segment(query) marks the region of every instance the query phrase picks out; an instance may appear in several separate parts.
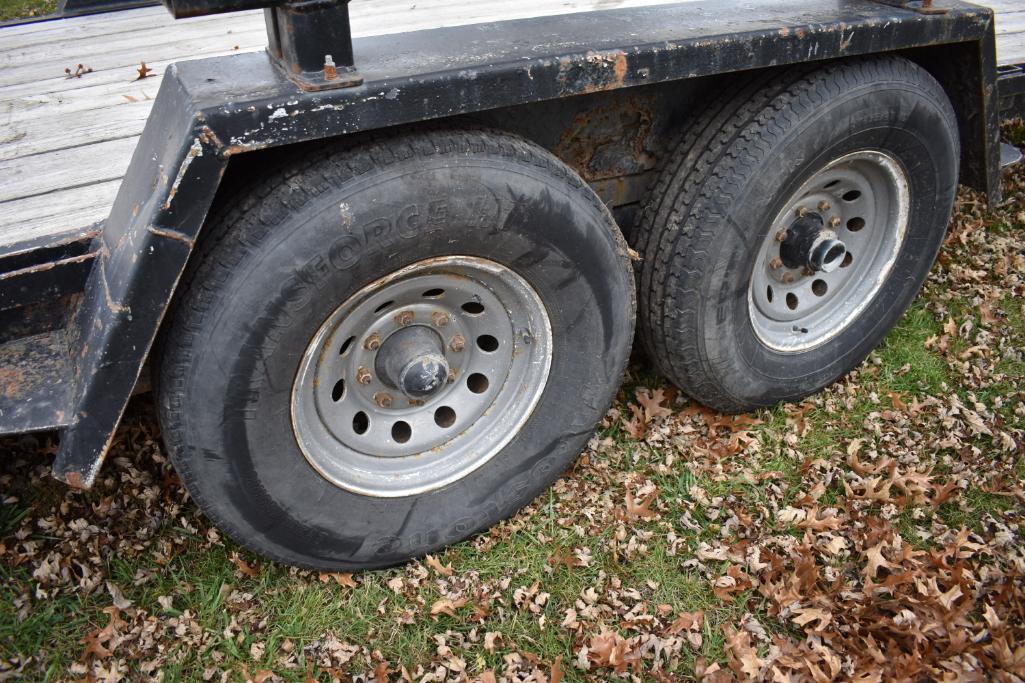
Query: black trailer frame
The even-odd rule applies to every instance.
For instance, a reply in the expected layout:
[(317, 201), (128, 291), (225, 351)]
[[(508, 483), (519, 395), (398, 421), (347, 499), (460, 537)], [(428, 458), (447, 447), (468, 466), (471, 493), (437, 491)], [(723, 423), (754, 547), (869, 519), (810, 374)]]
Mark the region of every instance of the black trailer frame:
[[(776, 0), (751, 0), (740, 17), (728, 0), (592, 12), (350, 40), (345, 4), (310, 2), (267, 8), (269, 52), (198, 60), (170, 65), (108, 219), (88, 235), (19, 244), (0, 253), (0, 434), (59, 428), (60, 446), (53, 475), (77, 488), (93, 484), (117, 425), (140, 374), (229, 165), (252, 158), (258, 171), (264, 151), (311, 141), (597, 93), (640, 92), (647, 86), (750, 70), (898, 52), (928, 69), (945, 87), (957, 110), (963, 151), (961, 181), (986, 193), (991, 203), (1000, 200), (999, 111), (1020, 112), (1025, 101), (1025, 69), (1006, 69), (999, 90), (992, 11), (956, 0), (931, 9), (914, 2), (859, 0), (808, 0), (795, 16), (794, 5)], [(320, 267), (345, 269), (358, 261), (367, 236), (400, 229), (398, 225), (356, 226), (325, 247)], [(214, 10), (202, 2), (170, 2), (178, 16), (253, 6), (232, 0)]]

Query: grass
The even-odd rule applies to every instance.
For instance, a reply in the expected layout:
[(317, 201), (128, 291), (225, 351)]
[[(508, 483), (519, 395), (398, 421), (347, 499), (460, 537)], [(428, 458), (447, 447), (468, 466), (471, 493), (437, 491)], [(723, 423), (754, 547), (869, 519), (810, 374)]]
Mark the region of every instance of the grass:
[(26, 18), (39, 17), (51, 14), (56, 11), (57, 4), (56, 0), (0, 0), (0, 22), (9, 21)]

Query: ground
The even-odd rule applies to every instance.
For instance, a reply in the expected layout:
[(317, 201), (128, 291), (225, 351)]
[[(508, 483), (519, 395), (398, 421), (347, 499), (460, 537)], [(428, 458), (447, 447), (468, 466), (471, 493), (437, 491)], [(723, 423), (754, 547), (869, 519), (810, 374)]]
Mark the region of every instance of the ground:
[[(1025, 490), (1025, 168), (1007, 174), (1007, 200), (987, 214), (980, 196), (962, 190), (944, 247), (923, 293), (881, 347), (851, 375), (805, 402), (729, 419), (689, 402), (636, 359), (615, 404), (575, 466), (548, 492), (512, 519), (443, 553), (395, 569), (361, 574), (316, 574), (262, 561), (217, 532), (191, 502), (165, 457), (149, 397), (133, 402), (94, 491), (74, 492), (47, 478), (56, 444), (46, 435), (0, 440), (0, 631), (0, 678), (218, 680), (604, 680), (854, 678), (861, 681), (979, 677), (979, 671), (1004, 681), (1025, 679)], [(1025, 123), (1005, 125), (1005, 133), (1025, 145)]]
[(23, 18), (44, 16), (55, 11), (57, 4), (56, 0), (0, 0), (0, 22)]

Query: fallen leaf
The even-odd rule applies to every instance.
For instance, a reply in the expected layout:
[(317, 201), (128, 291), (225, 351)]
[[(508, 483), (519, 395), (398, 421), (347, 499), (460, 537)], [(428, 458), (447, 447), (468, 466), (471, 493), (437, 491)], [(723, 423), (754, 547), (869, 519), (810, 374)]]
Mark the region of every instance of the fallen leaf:
[(320, 582), (327, 583), (333, 580), (339, 585), (352, 588), (358, 587), (358, 583), (354, 579), (352, 573), (342, 572), (335, 572), (333, 573), (320, 573), (318, 576)]
[(260, 573), (259, 566), (251, 566), (240, 557), (237, 552), (233, 552), (229, 559), (236, 567), (238, 571), (247, 576), (252, 577), (256, 576)]
[(452, 576), (454, 571), (451, 565), (446, 566), (442, 564), (438, 558), (432, 555), (428, 554), (425, 558), (427, 564), (439, 574), (446, 577)]
[(468, 602), (468, 598), (463, 597), (455, 600), (444, 598), (438, 600), (433, 603), (430, 609), (430, 617), (436, 617), (440, 614), (445, 614), (452, 617), (456, 616), (455, 611), (463, 606)]

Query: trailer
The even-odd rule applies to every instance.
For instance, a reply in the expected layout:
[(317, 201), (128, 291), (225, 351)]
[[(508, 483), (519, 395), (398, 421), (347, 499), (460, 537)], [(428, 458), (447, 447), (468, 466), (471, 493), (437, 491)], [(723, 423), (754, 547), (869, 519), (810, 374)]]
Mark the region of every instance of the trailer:
[(1010, 0), (980, 6), (954, 0), (754, 0), (506, 2), (327, 0), (166, 0), (167, 9), (146, 8), (0, 29), (0, 434), (57, 430), (60, 443), (52, 474), (73, 487), (93, 484), (130, 395), (152, 379), (165, 446), (191, 495), (219, 528), (258, 553), (283, 562), (322, 569), (372, 569), (419, 556), (483, 530), (527, 504), (573, 462), (614, 398), (631, 350), (636, 318), (641, 345), (657, 368), (692, 398), (721, 411), (739, 412), (807, 396), (848, 373), (880, 342), (915, 297), (938, 252), (960, 182), (1000, 202), (1000, 168), (1021, 155), (999, 141), (999, 117), (1025, 114), (1025, 8)]

